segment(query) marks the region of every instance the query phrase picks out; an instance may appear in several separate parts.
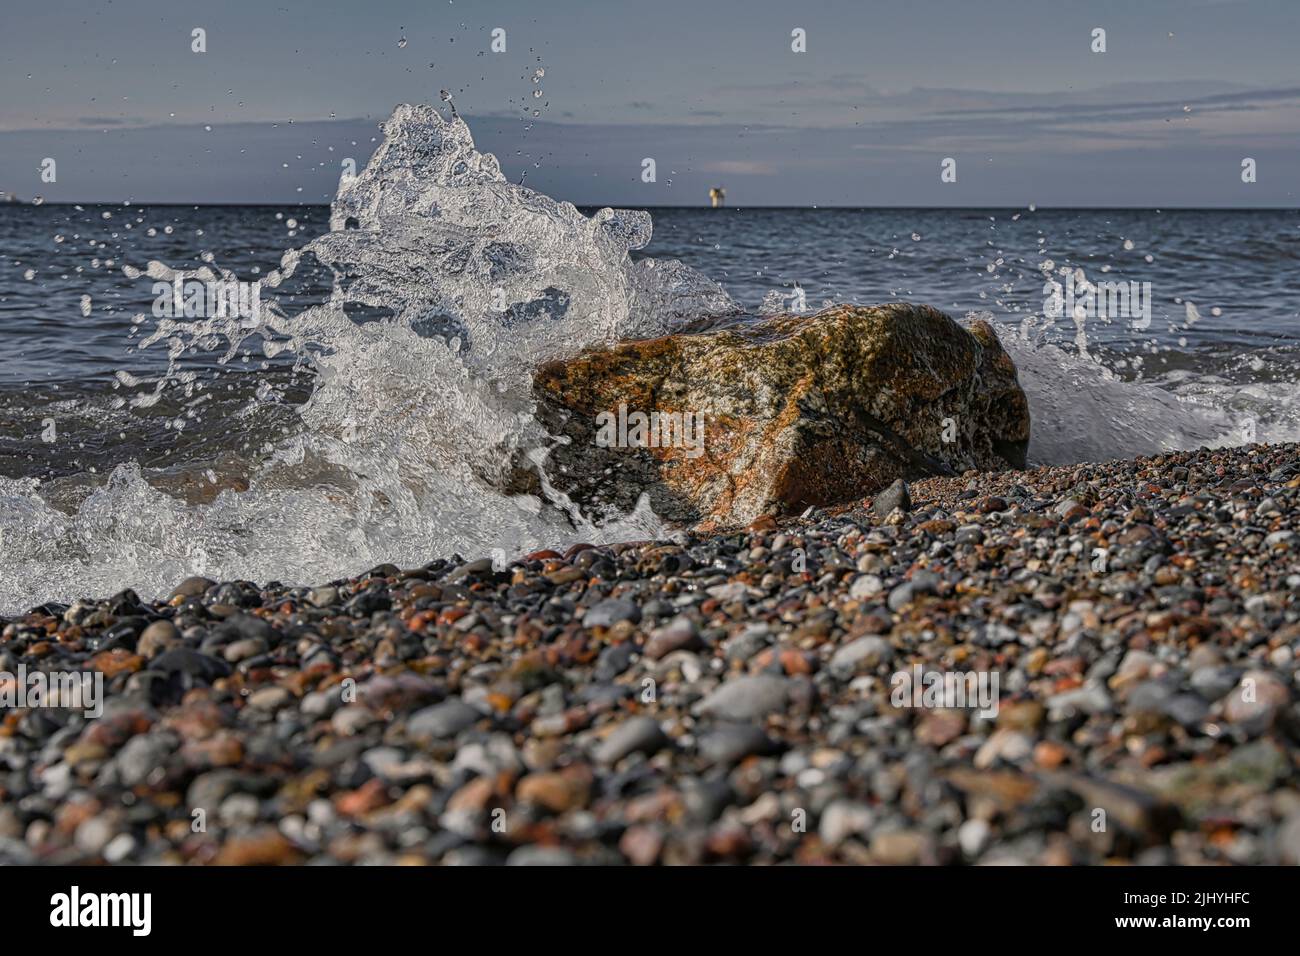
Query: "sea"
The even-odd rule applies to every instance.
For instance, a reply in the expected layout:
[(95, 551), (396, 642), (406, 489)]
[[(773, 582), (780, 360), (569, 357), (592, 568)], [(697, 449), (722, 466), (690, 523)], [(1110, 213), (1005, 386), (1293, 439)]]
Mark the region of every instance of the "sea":
[[(508, 181), (462, 121), (425, 107), (398, 107), (375, 158), (326, 206), (0, 205), (0, 614), (132, 588), (145, 598), (163, 594), (186, 575), (316, 584), (387, 562), (410, 567), (447, 555), (513, 554), (574, 541), (626, 540), (667, 533), (649, 507), (596, 527), (568, 500), (509, 497), (491, 489), (493, 468), (519, 450), (542, 462), (550, 440), (529, 414), (528, 377), (539, 362), (617, 338), (710, 329), (839, 303), (925, 302), (960, 320), (991, 320), (1016, 363), (1032, 412), (1031, 464), (1069, 464), (1194, 447), (1300, 440), (1300, 210), (1163, 209), (657, 208), (642, 210), (581, 209)], [(210, 296), (184, 304), (196, 285), (205, 289), (239, 286), (258, 314), (215, 314)]]

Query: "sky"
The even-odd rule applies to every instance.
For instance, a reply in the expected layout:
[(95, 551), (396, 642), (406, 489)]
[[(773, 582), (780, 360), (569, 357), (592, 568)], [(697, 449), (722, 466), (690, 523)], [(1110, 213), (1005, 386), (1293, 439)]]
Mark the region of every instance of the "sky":
[[(317, 203), (331, 200), (345, 159), (362, 167), (381, 136), (379, 124), (399, 102), (436, 102), (447, 89), (482, 149), (495, 152), (509, 178), (580, 205), (705, 205), (710, 186), (724, 186), (729, 205), (856, 206), (1198, 206), (1295, 207), (1300, 193), (1300, 74), (1294, 67), (1300, 12), (1297, 0), (1031, 0), (852, 2), (797, 0), (323, 0), (277, 3), (272, 0), (5, 0), (0, 43), (0, 190), (50, 202)], [(1256, 182), (1242, 182), (1242, 162), (1253, 158)], [(56, 182), (41, 181), (44, 160), (54, 159)], [(941, 179), (944, 159), (955, 160), (955, 182)], [(206, 51), (194, 52), (193, 30), (205, 31)], [(493, 51), (493, 30), (504, 30), (505, 52)], [(1093, 52), (1096, 29), (1105, 30), (1105, 52)], [(644, 182), (645, 159), (655, 160), (654, 182)], [(804, 32), (806, 50), (793, 50), (795, 30)]]

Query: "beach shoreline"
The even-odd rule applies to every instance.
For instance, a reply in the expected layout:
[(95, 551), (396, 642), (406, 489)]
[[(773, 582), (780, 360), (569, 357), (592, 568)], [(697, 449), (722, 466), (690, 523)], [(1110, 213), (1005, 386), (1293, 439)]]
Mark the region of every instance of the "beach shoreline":
[[(1300, 445), (1282, 444), (1176, 452), (1118, 461), (925, 479), (909, 485), (910, 502), (871, 500), (704, 537), (536, 552), (499, 570), (490, 559), (439, 559), (417, 570), (389, 566), (313, 588), (187, 579), (166, 600), (142, 601), (132, 592), (0, 619), (0, 668), (103, 674), (103, 716), (88, 719), (68, 707), (7, 708), (0, 736), (9, 767), (0, 814), (0, 861), (11, 863), (708, 863), (1300, 863), (1300, 716), (1295, 691), (1300, 640)], [(946, 676), (935, 697), (899, 695), (900, 674)], [(968, 680), (980, 706), (942, 696)]]

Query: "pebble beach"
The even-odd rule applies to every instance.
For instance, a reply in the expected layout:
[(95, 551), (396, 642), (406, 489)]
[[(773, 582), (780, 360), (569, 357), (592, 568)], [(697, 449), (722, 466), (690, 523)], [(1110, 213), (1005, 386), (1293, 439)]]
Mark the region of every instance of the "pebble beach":
[[(927, 479), (842, 507), (710, 536), (535, 552), (501, 567), (482, 557), (442, 556), (414, 569), (386, 565), (317, 587), (190, 578), (154, 601), (128, 591), (0, 620), (0, 671), (99, 671), (106, 696), (99, 718), (56, 707), (6, 710), (0, 728), (0, 863), (194, 864), (1267, 864), (1300, 862), (1299, 721), (1295, 690), (1300, 639), (1300, 446), (1283, 444), (1181, 452), (1121, 461)], [(996, 714), (967, 707), (897, 706), (890, 696), (894, 674), (921, 671), (997, 676)]]

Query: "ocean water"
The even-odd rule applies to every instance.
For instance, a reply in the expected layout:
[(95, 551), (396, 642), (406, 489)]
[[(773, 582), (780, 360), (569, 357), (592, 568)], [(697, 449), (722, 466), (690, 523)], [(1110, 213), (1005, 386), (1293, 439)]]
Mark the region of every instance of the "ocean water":
[[(623, 337), (749, 321), (763, 313), (906, 300), (992, 320), (1016, 362), (1033, 414), (1032, 462), (1056, 464), (1191, 447), (1300, 438), (1300, 306), (1293, 292), (1300, 269), (1300, 211), (659, 208), (647, 211), (577, 209), (509, 182), (460, 121), (425, 107), (398, 107), (376, 156), (329, 207), (58, 206), (0, 205), (0, 612), (129, 587), (153, 596), (189, 574), (308, 584), (388, 562), (412, 566), (455, 551), (469, 557), (583, 540), (616, 540), (665, 532), (644, 506), (614, 525), (595, 527), (562, 495), (512, 499), (490, 489), (503, 460), (519, 450), (542, 461), (550, 439), (530, 417), (528, 382), (536, 364), (578, 348)], [(259, 317), (158, 315), (155, 285), (176, 280), (261, 282)], [(1057, 308), (1051, 286), (1083, 296), (1090, 284), (1121, 283), (1135, 294), (1121, 315)]]

